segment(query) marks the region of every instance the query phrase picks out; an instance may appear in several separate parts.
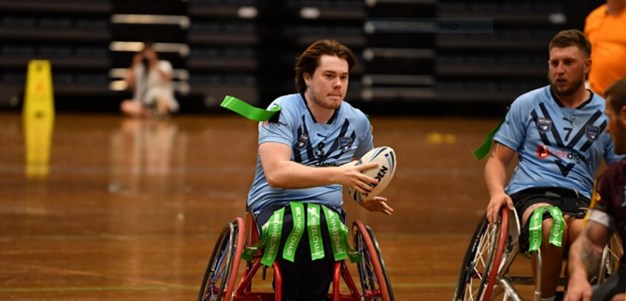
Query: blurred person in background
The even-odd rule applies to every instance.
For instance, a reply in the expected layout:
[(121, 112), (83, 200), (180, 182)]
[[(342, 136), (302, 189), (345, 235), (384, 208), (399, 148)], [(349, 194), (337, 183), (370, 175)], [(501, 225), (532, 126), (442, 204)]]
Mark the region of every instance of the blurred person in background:
[(125, 100), (121, 103), (120, 108), (123, 113), (130, 116), (137, 117), (166, 116), (177, 111), (179, 107), (177, 100), (175, 98), (172, 83), (172, 73), (173, 69), (171, 63), (165, 60), (159, 60), (151, 42), (146, 42), (143, 49), (134, 55), (132, 62), (125, 75), (125, 80), (128, 89), (133, 90), (133, 95), (132, 99)]
[(626, 0), (607, 0), (606, 3), (598, 7), (594, 10), (586, 17), (584, 31), (592, 46), (591, 58), (593, 65), (589, 73), (588, 84), (591, 90), (602, 96), (609, 85), (626, 75), (626, 14), (625, 10), (626, 4)]

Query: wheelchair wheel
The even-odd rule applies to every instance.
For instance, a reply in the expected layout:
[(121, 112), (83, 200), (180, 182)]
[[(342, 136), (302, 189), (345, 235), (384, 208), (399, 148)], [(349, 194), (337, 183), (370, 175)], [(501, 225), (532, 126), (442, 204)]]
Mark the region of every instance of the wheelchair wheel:
[(375, 238), (374, 234), (370, 227), (365, 225), (358, 221), (353, 222), (354, 245), (356, 249), (362, 257), (362, 261), (358, 265), (358, 271), (362, 289), (362, 300), (371, 300), (394, 301), (395, 299), (392, 291), (391, 284), (389, 279), (378, 243)]
[(224, 227), (214, 247), (204, 275), (198, 296), (198, 301), (212, 301), (221, 300), (230, 301), (233, 292), (235, 284), (244, 242), (244, 224), (242, 218), (237, 218)]
[(485, 217), (478, 225), (474, 233), (465, 255), (461, 268), (453, 300), (461, 301), (490, 300), (506, 244), (508, 232), (508, 222), (509, 210), (501, 210), (499, 221), (495, 224), (490, 224)]
[(619, 266), (620, 259), (624, 253), (622, 245), (621, 240), (618, 233), (614, 233), (611, 237), (608, 244), (604, 247), (602, 258), (602, 264), (601, 268), (597, 277), (597, 281), (591, 281), (600, 284), (613, 274), (616, 273)]

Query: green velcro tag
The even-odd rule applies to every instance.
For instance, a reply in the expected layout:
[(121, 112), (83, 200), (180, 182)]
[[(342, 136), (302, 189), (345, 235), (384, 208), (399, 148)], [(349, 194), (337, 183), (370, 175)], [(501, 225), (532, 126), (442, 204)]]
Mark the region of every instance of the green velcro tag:
[(308, 233), (310, 244), (311, 257), (313, 261), (319, 259), (324, 258), (325, 254), (323, 241), (321, 233), (321, 227), (320, 206), (316, 204), (308, 204), (307, 209), (307, 223)]
[(269, 225), (266, 233), (261, 234), (267, 237), (267, 243), (264, 249), (263, 256), (261, 260), (261, 264), (268, 266), (272, 266), (278, 253), (282, 231), (284, 215), (285, 208), (281, 208), (273, 213), (273, 214), (268, 221)]
[(293, 220), (293, 227), (287, 239), (283, 248), (283, 258), (291, 262), (294, 262), (295, 254), (297, 249), (300, 242), (301, 237), (304, 232), (305, 227), (304, 208), (303, 204), (300, 202), (290, 202), (290, 204)]
[(506, 116), (506, 112), (507, 114), (511, 106), (507, 106), (504, 116), (495, 128), (490, 131), (487, 135), (482, 145), (476, 149), (472, 151), (472, 153), (475, 159), (480, 160), (482, 159), (488, 154), (491, 147), (492, 142), (493, 138), (505, 120)]
[(562, 237), (564, 229), (564, 219), (561, 210), (557, 207), (551, 206), (537, 208), (532, 214), (529, 223), (529, 248), (528, 252), (536, 251), (540, 249), (542, 238), (542, 230), (543, 214), (546, 209), (552, 217), (553, 221), (552, 227), (550, 231), (549, 243), (558, 247), (562, 247)]
[(266, 224), (262, 226), (262, 229), (259, 242), (256, 244), (251, 246), (247, 246), (242, 254), (242, 258), (249, 261), (253, 258), (254, 254), (259, 250), (264, 247), (267, 241), (267, 234), (269, 231), (269, 223), (266, 223)]
[(500, 127), (502, 123), (502, 120), (497, 126), (488, 133), (482, 145), (478, 148), (472, 151), (472, 153), (475, 159), (480, 160), (484, 158), (488, 153), (492, 143), (493, 138)]
[(360, 254), (351, 248), (348, 242), (348, 236), (349, 232), (347, 227), (342, 222), (338, 214), (334, 211), (324, 206), (322, 206), (326, 220), (331, 242), (331, 245), (335, 261), (345, 260), (348, 256), (352, 262), (360, 262), (361, 260)]
[(232, 96), (226, 95), (222, 102), (220, 106), (228, 109), (238, 114), (251, 120), (258, 121), (266, 121), (273, 117), (276, 113), (280, 111), (280, 106), (274, 106), (268, 110), (264, 110), (253, 106), (237, 98)]
[[(306, 223), (304, 217), (304, 205), (300, 202), (290, 202), (293, 220), (293, 228), (286, 241), (283, 251), (283, 258), (291, 262), (295, 262), (295, 254), (300, 241), (306, 227), (308, 231), (311, 255), (312, 260), (316, 260), (325, 257), (324, 244), (321, 232), (321, 213), (320, 207), (323, 209), (326, 219), (335, 261), (339, 261), (349, 257), (351, 262), (361, 262), (361, 255), (351, 247), (348, 241), (349, 232), (347, 227), (341, 220), (338, 213), (326, 207), (315, 204), (307, 204), (307, 210)], [(263, 249), (263, 255), (260, 263), (266, 266), (271, 266), (275, 260), (280, 246), (285, 208), (274, 211), (270, 218), (262, 227), (261, 236), (260, 240), (257, 244), (246, 247), (242, 255), (245, 260), (252, 260), (253, 256), (260, 250)]]

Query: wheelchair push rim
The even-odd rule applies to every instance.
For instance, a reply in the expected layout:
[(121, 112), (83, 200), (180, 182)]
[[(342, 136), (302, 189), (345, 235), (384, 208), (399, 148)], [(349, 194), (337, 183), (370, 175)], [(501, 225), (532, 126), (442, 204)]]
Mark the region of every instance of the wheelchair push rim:
[(244, 242), (244, 233), (240, 230), (244, 229), (243, 221), (240, 217), (233, 221), (224, 227), (218, 239), (215, 244), (202, 281), (198, 296), (198, 301), (213, 301), (222, 300), (229, 301), (235, 288), (235, 284)]
[(506, 243), (508, 232), (508, 228), (509, 210), (502, 208), (499, 220), (494, 224), (490, 224), (485, 216), (477, 226), (467, 250), (460, 270), (456, 289), (453, 300), (462, 300), (466, 301), (483, 300), (490, 300), (497, 278)]
[(358, 221), (353, 222), (354, 243), (355, 247), (362, 257), (362, 261), (357, 264), (359, 277), (362, 289), (362, 294), (363, 300), (371, 300), (394, 301), (394, 296), (391, 287), (390, 281), (382, 257), (382, 253), (376, 240), (372, 230), (367, 226)]

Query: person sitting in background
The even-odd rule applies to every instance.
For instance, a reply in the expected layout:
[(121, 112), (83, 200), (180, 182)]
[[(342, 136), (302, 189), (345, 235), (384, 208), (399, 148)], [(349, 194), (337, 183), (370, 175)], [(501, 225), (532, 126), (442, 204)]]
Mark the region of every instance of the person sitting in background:
[(626, 75), (626, 55), (626, 0), (607, 0), (606, 3), (592, 11), (586, 18), (584, 32), (592, 46), (591, 58), (594, 66), (590, 69), (588, 81), (590, 89), (603, 97), (606, 88), (611, 84)]
[(164, 116), (178, 111), (179, 106), (174, 94), (172, 83), (172, 65), (167, 60), (159, 60), (152, 43), (146, 42), (144, 46), (143, 50), (135, 54), (132, 62), (125, 75), (125, 80), (127, 87), (133, 91), (133, 95), (132, 99), (124, 100), (120, 106), (122, 113), (135, 117)]

